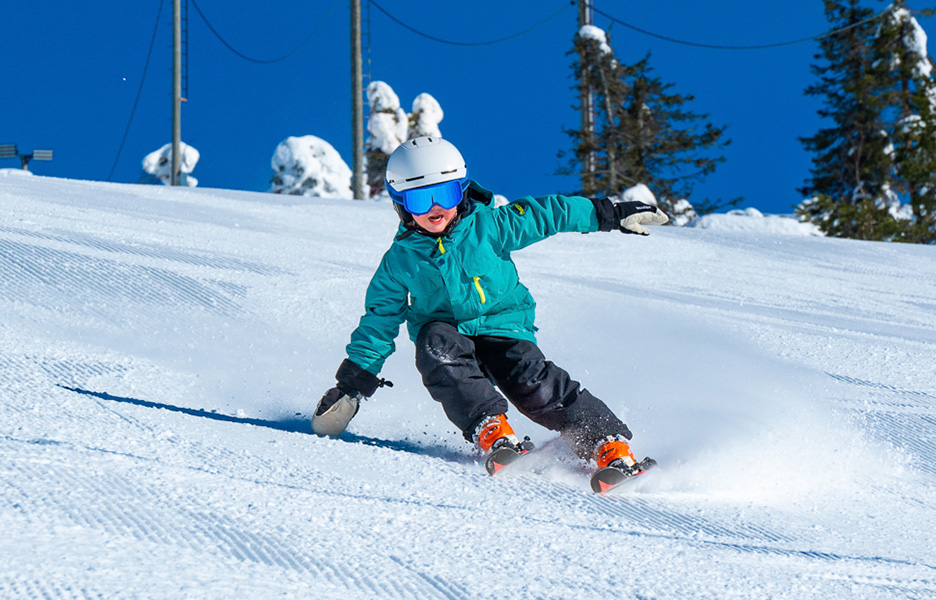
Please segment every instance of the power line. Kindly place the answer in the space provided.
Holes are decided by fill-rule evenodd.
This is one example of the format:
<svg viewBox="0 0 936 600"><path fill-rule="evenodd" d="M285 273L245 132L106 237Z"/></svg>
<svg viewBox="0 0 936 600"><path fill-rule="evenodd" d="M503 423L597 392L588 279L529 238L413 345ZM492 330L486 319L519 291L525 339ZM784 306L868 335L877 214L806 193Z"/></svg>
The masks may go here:
<svg viewBox="0 0 936 600"><path fill-rule="evenodd" d="M222 37L218 31L213 27L198 5L197 0L191 0L196 11L209 29L221 43L237 56L247 61L260 64L270 64L282 61L290 57L298 52L315 37L324 24L330 16L338 2L338 0L333 1L325 16L308 37L299 44L296 48L284 55L278 58L267 60L253 58L242 53L236 49Z"/></svg>
<svg viewBox="0 0 936 600"><path fill-rule="evenodd" d="M522 31L506 37L488 41L478 42L464 42L448 40L427 34L418 30L395 17L388 12L373 0L369 2L386 16L401 26L410 31L425 38L441 43L459 46L483 46L496 44L511 40L526 34L534 30L548 22L566 10L570 5L565 5L560 10L536 24Z"/></svg>
<svg viewBox="0 0 936 600"><path fill-rule="evenodd" d="M164 0L160 0L160 2L157 13L156 23L145 62L138 90L128 122L114 162L106 180L110 181L121 155L126 140L140 99L155 41L158 29Z"/></svg>
<svg viewBox="0 0 936 600"><path fill-rule="evenodd" d="M592 10L616 23L645 35L673 43L699 48L723 50L755 50L775 48L813 41L817 41L849 30L875 20L887 13L883 12L858 22L827 33L788 41L767 44L751 45L719 45L699 43L677 39L648 31L627 23L593 6Z"/></svg>

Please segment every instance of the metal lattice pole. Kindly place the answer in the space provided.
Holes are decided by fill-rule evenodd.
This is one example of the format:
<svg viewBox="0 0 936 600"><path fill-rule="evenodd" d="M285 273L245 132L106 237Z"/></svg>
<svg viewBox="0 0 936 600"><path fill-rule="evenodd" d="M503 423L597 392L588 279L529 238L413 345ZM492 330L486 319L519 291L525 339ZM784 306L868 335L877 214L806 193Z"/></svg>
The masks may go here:
<svg viewBox="0 0 936 600"><path fill-rule="evenodd" d="M181 0L173 0L173 75L172 98L172 108L171 167L170 184L174 186L179 185L179 174L181 162L180 152L181 140L181 7Z"/></svg>
<svg viewBox="0 0 936 600"><path fill-rule="evenodd" d="M590 85L583 85L580 91L581 129L581 136L587 147L587 152L583 159L581 179L582 188L584 193L594 193L596 162L594 147L594 131L595 123L594 96ZM590 0L578 0L578 25L579 29L586 25L591 25L593 17ZM582 72L580 76L580 81L586 84L586 66L582 64Z"/></svg>
<svg viewBox="0 0 936 600"><path fill-rule="evenodd" d="M354 199L365 199L364 188L363 157L363 104L362 81L361 30L361 9L360 0L351 0L351 39L352 116L352 143L353 159L352 190Z"/></svg>

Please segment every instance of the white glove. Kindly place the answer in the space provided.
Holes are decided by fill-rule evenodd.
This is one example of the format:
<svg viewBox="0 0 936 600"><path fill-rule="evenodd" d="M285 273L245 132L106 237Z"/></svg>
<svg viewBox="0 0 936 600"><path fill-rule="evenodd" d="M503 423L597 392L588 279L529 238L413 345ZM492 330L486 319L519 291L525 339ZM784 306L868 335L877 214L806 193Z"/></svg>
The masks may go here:
<svg viewBox="0 0 936 600"><path fill-rule="evenodd" d="M336 386L327 391L320 401L311 422L313 432L320 436L329 436L336 437L342 434L359 409L359 402L362 395L358 392L344 393Z"/></svg>
<svg viewBox="0 0 936 600"><path fill-rule="evenodd" d="M630 202L614 203L614 216L620 220L619 230L624 233L629 233L647 236L651 233L644 225L662 225L668 222L668 216L656 207L642 202L634 201Z"/></svg>

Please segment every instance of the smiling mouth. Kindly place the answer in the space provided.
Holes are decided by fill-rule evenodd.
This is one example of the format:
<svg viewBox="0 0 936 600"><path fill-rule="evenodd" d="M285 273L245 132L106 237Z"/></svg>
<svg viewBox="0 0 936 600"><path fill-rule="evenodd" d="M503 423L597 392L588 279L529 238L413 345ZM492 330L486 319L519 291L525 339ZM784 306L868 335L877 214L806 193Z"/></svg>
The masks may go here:
<svg viewBox="0 0 936 600"><path fill-rule="evenodd" d="M429 217L429 221L433 223L437 223L443 220L444 216L445 215L435 215Z"/></svg>

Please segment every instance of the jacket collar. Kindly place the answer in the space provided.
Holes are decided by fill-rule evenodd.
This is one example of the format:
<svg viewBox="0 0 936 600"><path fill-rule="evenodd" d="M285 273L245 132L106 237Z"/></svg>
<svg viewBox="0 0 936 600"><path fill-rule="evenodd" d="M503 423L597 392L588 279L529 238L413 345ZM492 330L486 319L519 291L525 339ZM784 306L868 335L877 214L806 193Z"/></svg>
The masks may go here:
<svg viewBox="0 0 936 600"><path fill-rule="evenodd" d="M460 209L456 217L442 233L430 233L415 225L407 226L401 223L395 241L401 241L415 234L435 239L448 236L463 220L472 216L477 209L493 207L494 193L482 187L471 179L467 193L466 203L464 211Z"/></svg>

